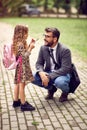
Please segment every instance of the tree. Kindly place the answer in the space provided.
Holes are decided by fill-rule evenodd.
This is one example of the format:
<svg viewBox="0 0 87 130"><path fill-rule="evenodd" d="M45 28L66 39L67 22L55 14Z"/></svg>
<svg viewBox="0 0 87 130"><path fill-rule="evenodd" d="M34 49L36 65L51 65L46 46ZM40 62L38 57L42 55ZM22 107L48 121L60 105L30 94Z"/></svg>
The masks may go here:
<svg viewBox="0 0 87 130"><path fill-rule="evenodd" d="M8 16L10 14L14 15L17 11L17 7L22 3L25 1L23 0L19 0L21 1L16 0L12 1L14 0L0 0L0 12L1 16Z"/></svg>
<svg viewBox="0 0 87 130"><path fill-rule="evenodd" d="M87 0L81 0L80 4L79 11L80 14L84 14L87 15Z"/></svg>
<svg viewBox="0 0 87 130"><path fill-rule="evenodd" d="M4 0L0 0L0 16L4 16L6 14L7 10L7 8L4 3L5 1Z"/></svg>
<svg viewBox="0 0 87 130"><path fill-rule="evenodd" d="M54 0L54 8L55 6L57 10L57 14L58 12L59 7L61 7L61 1L59 0Z"/></svg>

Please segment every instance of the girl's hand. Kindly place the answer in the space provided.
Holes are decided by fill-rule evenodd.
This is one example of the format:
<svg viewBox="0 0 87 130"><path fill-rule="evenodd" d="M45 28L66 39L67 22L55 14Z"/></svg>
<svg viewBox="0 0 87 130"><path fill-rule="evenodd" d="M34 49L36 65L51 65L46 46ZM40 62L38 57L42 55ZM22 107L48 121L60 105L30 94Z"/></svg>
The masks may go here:
<svg viewBox="0 0 87 130"><path fill-rule="evenodd" d="M29 47L31 51L34 47L35 49L35 41L36 40L32 39L29 46Z"/></svg>
<svg viewBox="0 0 87 130"><path fill-rule="evenodd" d="M30 43L27 51L30 53L35 46L35 40L33 38Z"/></svg>
<svg viewBox="0 0 87 130"><path fill-rule="evenodd" d="M35 44L35 41L32 37L31 43L34 42Z"/></svg>

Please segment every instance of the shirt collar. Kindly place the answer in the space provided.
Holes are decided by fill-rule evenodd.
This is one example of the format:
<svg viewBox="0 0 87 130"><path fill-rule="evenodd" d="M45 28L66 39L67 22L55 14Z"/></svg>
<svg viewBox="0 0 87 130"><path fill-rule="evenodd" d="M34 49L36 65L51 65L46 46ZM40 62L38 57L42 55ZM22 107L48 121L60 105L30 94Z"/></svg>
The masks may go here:
<svg viewBox="0 0 87 130"><path fill-rule="evenodd" d="M49 50L52 49L53 49L55 52L58 44L56 44L56 46L52 48L50 47L49 46Z"/></svg>

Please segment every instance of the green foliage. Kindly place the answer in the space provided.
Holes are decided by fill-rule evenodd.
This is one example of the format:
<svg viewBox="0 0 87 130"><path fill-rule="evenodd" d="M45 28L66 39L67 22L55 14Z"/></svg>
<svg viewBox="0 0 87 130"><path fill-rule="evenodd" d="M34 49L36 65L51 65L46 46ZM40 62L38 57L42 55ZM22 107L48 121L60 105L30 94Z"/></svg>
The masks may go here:
<svg viewBox="0 0 87 130"><path fill-rule="evenodd" d="M64 3L64 1L56 0L55 0L54 5L54 7L59 8L60 6L61 8Z"/></svg>
<svg viewBox="0 0 87 130"><path fill-rule="evenodd" d="M5 81L3 79L2 85L4 86L5 85Z"/></svg>
<svg viewBox="0 0 87 130"><path fill-rule="evenodd" d="M81 0L71 0L73 1L69 0L70 2L70 4L67 4L66 0L1 0L0 3L0 14L1 12L3 16L7 16L8 15L13 16L17 16L18 12L18 7L22 4L24 3L33 4L36 6L43 7L44 9L44 11L51 10L53 10L53 6L54 7L58 9L60 7L62 7L66 9L66 11L70 9L68 8L72 6L77 7L78 10L80 5ZM83 8L85 8L84 6Z"/></svg>
<svg viewBox="0 0 87 130"><path fill-rule="evenodd" d="M54 2L53 0L49 1L51 0L48 0L48 8L52 9L53 8Z"/></svg>
<svg viewBox="0 0 87 130"><path fill-rule="evenodd" d="M0 105L0 113L1 111L1 103ZM1 112L0 114L1 116Z"/></svg>
<svg viewBox="0 0 87 130"><path fill-rule="evenodd" d="M0 2L1 6L1 10L2 16L5 16L10 15L8 14L15 16L13 15L17 14L17 9L20 4L23 3L23 0L17 1L19 0L13 0L15 1L11 0L3 0Z"/></svg>

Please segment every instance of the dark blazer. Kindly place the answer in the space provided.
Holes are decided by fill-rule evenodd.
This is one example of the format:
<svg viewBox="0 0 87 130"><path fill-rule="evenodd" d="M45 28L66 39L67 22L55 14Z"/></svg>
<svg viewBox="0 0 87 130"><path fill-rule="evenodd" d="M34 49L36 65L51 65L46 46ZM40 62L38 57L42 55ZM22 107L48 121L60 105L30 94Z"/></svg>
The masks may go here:
<svg viewBox="0 0 87 130"><path fill-rule="evenodd" d="M58 65L58 69L54 72L52 72L49 74L51 79L54 79L60 76L65 75L68 73L70 73L71 69L71 63L72 65L71 58L71 54L70 49L69 49L62 44L60 43L58 43L56 53L56 60ZM43 45L44 46L41 46L38 57L36 64L37 73L39 71L50 71L50 65L51 67L50 63L50 59L49 48L47 46Z"/></svg>

